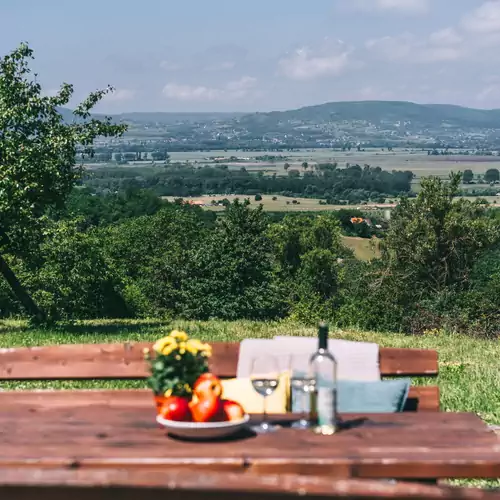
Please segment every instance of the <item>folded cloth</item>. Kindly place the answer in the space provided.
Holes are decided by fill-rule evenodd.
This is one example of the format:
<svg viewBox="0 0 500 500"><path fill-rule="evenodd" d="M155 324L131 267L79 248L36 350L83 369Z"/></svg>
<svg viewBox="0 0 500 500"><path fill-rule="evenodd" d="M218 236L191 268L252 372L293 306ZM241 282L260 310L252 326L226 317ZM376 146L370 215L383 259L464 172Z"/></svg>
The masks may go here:
<svg viewBox="0 0 500 500"><path fill-rule="evenodd" d="M328 345L328 349L335 358L337 362L337 379L342 380L369 381L376 381L380 380L379 354L379 346L375 343L370 343L349 341L338 339L329 339ZM307 359L317 350L318 342L316 338L310 337L299 337L277 336L272 339L276 342L272 347L272 351L288 357L290 360L290 354L304 354L304 360L299 360L301 367L288 366L293 371L298 370L300 371Z"/></svg>
<svg viewBox="0 0 500 500"><path fill-rule="evenodd" d="M240 342L240 346L236 378L249 378L252 374L252 365L253 361L256 357L269 356L273 356L274 359L277 366L270 368L273 369L277 369L281 372L288 370L289 366L289 357L288 353L279 351L275 340L271 339L245 339Z"/></svg>
<svg viewBox="0 0 500 500"><path fill-rule="evenodd" d="M238 378L234 379L222 380L222 385L223 389L222 398L237 402L242 406L246 413L253 413L258 414L263 413L264 398L255 391L249 378ZM285 414L289 409L289 394L290 380L288 371L280 374L278 387L275 390L267 399L266 405L268 414Z"/></svg>

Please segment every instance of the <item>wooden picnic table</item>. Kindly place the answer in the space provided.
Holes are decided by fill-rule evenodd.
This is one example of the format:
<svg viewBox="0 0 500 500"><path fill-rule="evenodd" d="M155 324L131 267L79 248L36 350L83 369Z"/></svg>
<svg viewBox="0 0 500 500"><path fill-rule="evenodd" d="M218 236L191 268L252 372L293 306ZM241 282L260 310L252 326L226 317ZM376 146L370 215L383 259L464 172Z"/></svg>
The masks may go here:
<svg viewBox="0 0 500 500"><path fill-rule="evenodd" d="M243 435L237 439L203 443L181 441L167 436L155 421L155 410L151 392L146 390L114 390L110 391L30 391L0 393L0 470L14 467L29 474L31 468L112 469L121 470L126 469L159 470L167 468L187 468L199 472L212 470L234 472L248 471L259 474L289 473L339 478L385 478L408 479L475 478L500 478L500 440L476 415L464 413L433 412L368 415L364 416L344 415L344 419L353 425L333 436L317 436L311 432L286 428L267 435ZM274 418L290 421L289 415Z"/></svg>

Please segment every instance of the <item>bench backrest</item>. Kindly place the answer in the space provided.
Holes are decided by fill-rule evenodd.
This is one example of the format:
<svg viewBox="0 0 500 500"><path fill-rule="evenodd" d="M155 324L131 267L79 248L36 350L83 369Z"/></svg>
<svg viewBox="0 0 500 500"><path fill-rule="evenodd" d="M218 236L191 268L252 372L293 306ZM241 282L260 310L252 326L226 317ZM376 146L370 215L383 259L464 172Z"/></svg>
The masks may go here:
<svg viewBox="0 0 500 500"><path fill-rule="evenodd" d="M113 344L94 344L45 346L41 347L0 349L0 381L25 380L88 380L111 379L141 379L148 376L147 366L144 361L143 350L151 347L151 343L117 343ZM435 350L394 348L380 348L380 368L382 376L387 377L407 376L414 377L435 377L438 373L438 356ZM212 343L213 351L210 369L223 378L235 378L239 353L239 343L216 343ZM419 411L439 411L439 389L435 386L413 386L410 391L406 410Z"/></svg>
<svg viewBox="0 0 500 500"><path fill-rule="evenodd" d="M142 500L146 497L170 500L244 500L290 500L300 498L305 500L337 498L352 499L406 499L421 500L444 499L464 499L477 500L500 499L500 494L476 489L464 489L435 486L415 483L391 483L378 480L329 479L322 477L289 475L269 476L252 474L204 473L169 470L157 471L136 469L128 470L84 469L80 470L34 469L28 471L0 469L0 498L22 500L113 500Z"/></svg>

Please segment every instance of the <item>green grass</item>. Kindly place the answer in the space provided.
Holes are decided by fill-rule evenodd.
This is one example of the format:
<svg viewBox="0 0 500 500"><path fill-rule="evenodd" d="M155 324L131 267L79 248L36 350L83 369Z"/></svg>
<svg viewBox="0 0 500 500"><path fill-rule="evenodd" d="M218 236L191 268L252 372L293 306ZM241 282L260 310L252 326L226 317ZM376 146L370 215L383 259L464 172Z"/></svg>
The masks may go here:
<svg viewBox="0 0 500 500"><path fill-rule="evenodd" d="M380 257L379 241L376 239L369 239L356 237L342 236L342 241L345 246L351 249L354 253L357 259L367 261Z"/></svg>
<svg viewBox="0 0 500 500"><path fill-rule="evenodd" d="M500 371L497 366L500 355L500 345L498 341L473 339L460 335L447 334L416 336L369 332L332 330L333 337L351 340L375 342L386 347L421 348L436 349L439 354L439 377L432 379L413 380L415 384L438 384L441 390L441 411L473 412L480 415L487 423L500 424ZM174 328L182 328L205 341L239 341L245 338L267 338L276 335L297 335L310 336L315 335L315 328L289 321L267 322L238 321L234 322L213 321L207 322L139 320L95 320L62 325L49 330L30 328L23 321L0 321L0 347L33 346L69 343L93 343L135 341L152 341ZM99 381L95 382L42 382L0 383L0 389L14 389L54 388L56 389L145 387L142 381ZM500 487L500 481L460 481L453 484L492 487Z"/></svg>
<svg viewBox="0 0 500 500"><path fill-rule="evenodd" d="M466 411L478 413L489 423L500 423L500 375L498 360L500 356L500 344L496 341L478 340L458 335L446 334L435 336L410 336L395 334L334 330L331 335L343 339L375 342L382 346L437 349L440 361L440 374L436 381L441 389L441 402L443 411ZM171 322L157 321L100 320L72 323L48 330L30 328L22 321L0 321L0 347L49 345L67 343L90 343L136 341L152 341L175 327L183 328L205 341L239 341L245 338L267 338L277 335L315 335L315 328L288 321L276 322L257 322L247 321L225 322L221 321L199 322L179 321ZM428 379L414 383L436 383L435 379ZM103 382L91 383L103 386ZM113 386L117 382L106 382ZM18 388L26 384L15 384Z"/></svg>

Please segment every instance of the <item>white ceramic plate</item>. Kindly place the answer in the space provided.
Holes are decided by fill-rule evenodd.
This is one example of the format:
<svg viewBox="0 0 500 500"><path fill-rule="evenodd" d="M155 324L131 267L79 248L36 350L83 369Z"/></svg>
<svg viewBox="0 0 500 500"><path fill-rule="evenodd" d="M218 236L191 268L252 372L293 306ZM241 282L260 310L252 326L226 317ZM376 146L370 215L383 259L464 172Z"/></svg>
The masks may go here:
<svg viewBox="0 0 500 500"><path fill-rule="evenodd" d="M250 415L245 415L243 419L236 421L199 423L195 422L181 422L164 419L159 414L156 421L165 428L169 434L180 438L202 440L216 439L226 437L236 433L246 426L250 419Z"/></svg>

